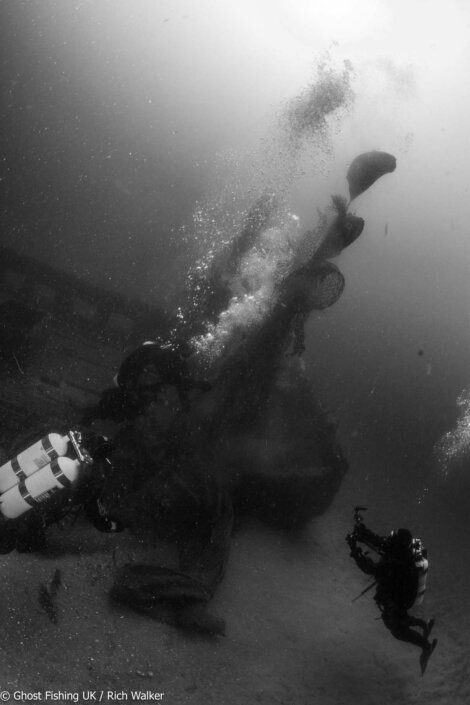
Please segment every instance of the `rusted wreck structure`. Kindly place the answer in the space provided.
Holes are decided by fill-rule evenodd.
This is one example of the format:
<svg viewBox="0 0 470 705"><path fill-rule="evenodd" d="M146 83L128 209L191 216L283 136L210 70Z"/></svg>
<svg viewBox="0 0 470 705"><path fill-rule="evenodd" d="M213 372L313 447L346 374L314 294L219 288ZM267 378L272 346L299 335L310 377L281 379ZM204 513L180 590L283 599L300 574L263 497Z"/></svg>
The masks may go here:
<svg viewBox="0 0 470 705"><path fill-rule="evenodd" d="M167 320L161 311L146 304L88 284L77 277L4 247L0 252L0 374L2 393L0 397L0 441L4 446L15 435L39 423L75 423L80 415L80 408L95 401L103 388L107 387L130 345L167 327Z"/></svg>

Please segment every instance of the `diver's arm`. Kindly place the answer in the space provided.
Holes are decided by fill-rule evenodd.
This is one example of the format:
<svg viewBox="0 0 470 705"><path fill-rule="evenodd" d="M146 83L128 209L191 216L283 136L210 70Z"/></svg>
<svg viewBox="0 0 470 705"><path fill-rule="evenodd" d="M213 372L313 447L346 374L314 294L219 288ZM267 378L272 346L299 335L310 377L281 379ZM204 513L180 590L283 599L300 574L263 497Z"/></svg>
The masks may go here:
<svg viewBox="0 0 470 705"><path fill-rule="evenodd" d="M97 498L94 498L85 503L84 508L86 516L95 529L101 532L110 533L116 533L122 531L125 527L117 520L110 517L101 501Z"/></svg>
<svg viewBox="0 0 470 705"><path fill-rule="evenodd" d="M378 567L378 564L371 559L358 545L358 541L362 540L358 535L357 526L354 532L346 536L346 541L350 548L350 555L355 561L357 565L361 570L363 572L367 574L376 576Z"/></svg>
<svg viewBox="0 0 470 705"><path fill-rule="evenodd" d="M384 543L385 539L367 528L363 522L362 522L357 525L355 530L356 536L358 541L364 543L371 548L378 552L382 551L384 547Z"/></svg>
<svg viewBox="0 0 470 705"><path fill-rule="evenodd" d="M353 557L357 565L360 569L363 572L370 575L376 576L378 564L372 560L369 556L364 553L360 547L354 546L351 549L351 557Z"/></svg>

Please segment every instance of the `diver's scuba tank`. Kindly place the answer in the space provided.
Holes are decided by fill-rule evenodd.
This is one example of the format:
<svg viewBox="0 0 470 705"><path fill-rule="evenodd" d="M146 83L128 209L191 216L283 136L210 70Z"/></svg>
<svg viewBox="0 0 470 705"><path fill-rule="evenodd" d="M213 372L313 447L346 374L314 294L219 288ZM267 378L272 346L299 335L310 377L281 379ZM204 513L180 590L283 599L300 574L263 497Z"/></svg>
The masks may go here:
<svg viewBox="0 0 470 705"><path fill-rule="evenodd" d="M11 460L0 468L2 487L9 487L0 494L0 514L7 519L15 519L34 507L44 502L61 490L70 487L77 479L81 471L93 465L93 459L86 447L91 443L95 446L94 453L98 454L103 442L97 445L92 438L85 438L80 430L71 430L66 434L50 433Z"/></svg>
<svg viewBox="0 0 470 705"><path fill-rule="evenodd" d="M55 458L51 463L44 466L0 495L0 511L6 519L15 519L37 505L45 501L58 491L69 486L77 479L81 464L79 460L63 456Z"/></svg>
<svg viewBox="0 0 470 705"><path fill-rule="evenodd" d="M57 433L50 433L20 453L0 467L0 493L5 492L50 463L55 459L66 455L69 448L70 437L67 435L61 435Z"/></svg>
<svg viewBox="0 0 470 705"><path fill-rule="evenodd" d="M412 546L415 566L418 571L418 583L416 597L412 606L415 607L421 605L423 601L425 591L426 591L427 576L429 565L426 555L426 549L424 549L419 539L414 539Z"/></svg>

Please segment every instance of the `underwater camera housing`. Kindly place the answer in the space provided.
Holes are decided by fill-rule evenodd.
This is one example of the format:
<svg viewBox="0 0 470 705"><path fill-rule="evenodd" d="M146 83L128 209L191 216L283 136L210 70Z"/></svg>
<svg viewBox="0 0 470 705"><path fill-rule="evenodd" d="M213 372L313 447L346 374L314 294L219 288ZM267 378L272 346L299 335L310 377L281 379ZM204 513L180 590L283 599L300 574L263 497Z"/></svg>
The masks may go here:
<svg viewBox="0 0 470 705"><path fill-rule="evenodd" d="M377 545L369 542L367 534L371 532L365 527L362 512L367 511L367 507L359 506L354 506L354 530L346 535L345 539L352 551L355 548L357 543L362 543L366 545L370 548L379 553L381 553L380 549L377 548Z"/></svg>
<svg viewBox="0 0 470 705"><path fill-rule="evenodd" d="M364 521L361 512L367 511L367 507L355 506L354 509L354 527L352 532L348 533L346 537L346 541L351 547L361 540L361 536L363 532Z"/></svg>

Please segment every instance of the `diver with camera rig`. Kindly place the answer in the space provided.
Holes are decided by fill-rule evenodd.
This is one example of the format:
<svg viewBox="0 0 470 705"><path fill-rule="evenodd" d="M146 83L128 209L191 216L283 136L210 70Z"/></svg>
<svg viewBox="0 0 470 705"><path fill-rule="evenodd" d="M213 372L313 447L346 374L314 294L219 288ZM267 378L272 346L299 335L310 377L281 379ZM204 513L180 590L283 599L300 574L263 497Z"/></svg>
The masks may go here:
<svg viewBox="0 0 470 705"><path fill-rule="evenodd" d="M425 592L428 567L427 552L418 538L414 538L409 530L402 528L391 532L389 536L381 537L365 526L362 514L367 508L356 506L354 512L354 530L345 537L350 549L350 554L363 572L374 577L374 582L365 589L358 597L376 586L374 599L381 612L381 618L394 637L417 646L422 650L420 661L421 673L424 675L429 659L437 644L437 638L430 642L429 637L434 625L434 619L427 621L409 615L408 610L421 604ZM375 562L359 544L363 544L375 552L380 558Z"/></svg>

